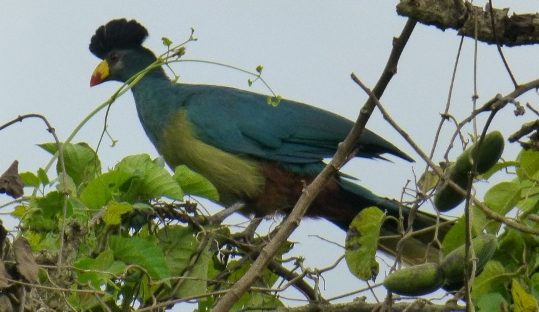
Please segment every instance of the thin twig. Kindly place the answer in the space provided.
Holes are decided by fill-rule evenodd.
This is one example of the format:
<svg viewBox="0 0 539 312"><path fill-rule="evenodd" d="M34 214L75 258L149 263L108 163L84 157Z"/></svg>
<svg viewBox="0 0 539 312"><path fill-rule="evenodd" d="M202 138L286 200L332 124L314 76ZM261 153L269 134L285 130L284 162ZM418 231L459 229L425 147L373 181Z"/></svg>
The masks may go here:
<svg viewBox="0 0 539 312"><path fill-rule="evenodd" d="M501 58L504 65L506 69L515 88L517 88L518 84L511 70L502 50L497 33L496 28L492 0L489 0L489 4L488 9L490 13L490 19L493 36L496 43L496 46Z"/></svg>
<svg viewBox="0 0 539 312"><path fill-rule="evenodd" d="M446 177L443 172L425 153L411 138L408 133L398 126L374 95L354 74L352 78L357 84L375 100L377 106L384 118L407 142L414 150L429 166L438 177L458 193L463 196L467 196L467 192L454 182ZM485 111L500 109L512 99L532 89L539 88L539 79L527 83L519 86L512 92L505 96L498 96L488 102L483 106L472 113L476 115ZM498 222L503 223L519 231L530 234L539 235L539 230L521 224L510 218L505 217L495 212L473 196L471 196L472 203L484 212L486 216ZM471 120L470 116L465 120Z"/></svg>
<svg viewBox="0 0 539 312"><path fill-rule="evenodd" d="M208 223L213 225L217 225L221 224L224 220L236 212L242 209L245 205L241 202L237 202L230 206L225 209L223 209L212 215L208 217L207 218Z"/></svg>
<svg viewBox="0 0 539 312"><path fill-rule="evenodd" d="M527 103L526 102L526 107L528 107L531 111L532 109L532 112L538 116L539 116L539 111L532 106L531 104Z"/></svg>
<svg viewBox="0 0 539 312"><path fill-rule="evenodd" d="M444 122L450 117L449 112L453 91L454 84L455 80L463 44L464 40L464 36L461 36L461 38L454 63L452 75L446 102L444 113L442 113L442 117L436 131L431 150L429 154L429 158L433 158ZM426 173L428 169L428 165L425 169Z"/></svg>
<svg viewBox="0 0 539 312"><path fill-rule="evenodd" d="M478 90L477 85L478 61L478 19L476 14L473 14L474 24L474 47L473 70L473 85L472 106L474 111L477 107L477 102L479 98ZM476 138L478 134L477 131L477 119L473 119L472 123L473 133Z"/></svg>
<svg viewBox="0 0 539 312"><path fill-rule="evenodd" d="M106 293L98 290L76 289L71 289L56 287L47 286L38 284L23 282L22 281L5 278L2 278L10 283L17 284L29 287L34 288L49 290L66 292L70 293L71 292L89 294L101 295L104 296L108 294Z"/></svg>
<svg viewBox="0 0 539 312"><path fill-rule="evenodd" d="M471 281L473 280L472 273L475 274L475 264L470 261L471 257L476 255L473 249L469 247L472 246L472 221L473 215L470 211L470 200L472 193L473 182L475 177L475 172L477 167L476 160L478 154L477 152L472 155L473 159L473 165L474 169L468 173L467 186L466 188L467 194L465 198L464 217L465 225L465 261L464 270L465 274L464 287L464 295L466 303L466 310L470 312L474 309L474 307L471 295ZM478 48L478 19L476 14L473 14L474 24L474 33L475 37L474 39L473 82L472 111L476 109L479 97L477 87ZM472 121L473 131L474 136L477 137L477 120L475 117ZM483 141L486 132L484 128L483 134L478 141L478 147L473 151L478 151ZM494 24L491 7L491 21L493 27ZM494 27L493 28L495 38L496 37Z"/></svg>
<svg viewBox="0 0 539 312"><path fill-rule="evenodd" d="M478 108L472 111L469 116L464 119L458 124L455 132L450 140L450 144L452 144L463 127L470 122L475 119L478 115L482 113L491 111L495 109L502 108L509 103L512 103L517 98L523 94L533 89L539 89L539 78L520 85L516 87L513 91L508 94L504 96L498 94Z"/></svg>
<svg viewBox="0 0 539 312"><path fill-rule="evenodd" d="M307 273L298 274L289 270L273 259L267 267L274 273L282 277L289 282L285 285L291 285L295 287L299 291L308 299L311 301L313 301L320 297L317 292L317 291L312 288L303 278Z"/></svg>

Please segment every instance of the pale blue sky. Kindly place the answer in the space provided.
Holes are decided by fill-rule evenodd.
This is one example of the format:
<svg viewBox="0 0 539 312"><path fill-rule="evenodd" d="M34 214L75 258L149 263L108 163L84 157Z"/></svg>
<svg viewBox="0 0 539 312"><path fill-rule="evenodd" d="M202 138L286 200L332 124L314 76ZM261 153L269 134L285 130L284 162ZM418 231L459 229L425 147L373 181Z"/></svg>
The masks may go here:
<svg viewBox="0 0 539 312"><path fill-rule="evenodd" d="M0 3L1 52L0 101L1 108L0 123L29 112L45 114L56 129L60 139L65 138L83 117L120 86L116 83L107 83L94 88L89 87L90 76L98 60L87 49L90 37L98 26L118 17L135 18L145 25L151 34L145 45L157 52L162 52L161 36L166 36L176 42L186 40L192 26L199 41L188 45L186 58L212 60L252 70L260 63L265 67L263 76L275 91L284 97L308 103L354 119L366 97L348 77L352 71L372 87L385 63L390 50L392 37L399 33L406 20L396 14L394 1L193 1L90 1L4 1ZM418 24L402 57L397 75L381 100L399 124L408 131L424 150L430 150L435 129L446 100L450 77L459 40L455 30L443 31ZM108 147L108 141L101 147L100 156L106 166L111 166L123 157L135 153L147 153L158 156L139 125L131 95L126 93L112 108L109 120L109 131L119 142L115 148ZM12 160L19 159L21 171L34 170L48 162L48 156L34 144L52 140L38 120L29 120L0 132L3 161L0 168L6 168ZM380 161L356 160L345 168L360 179L360 183L381 195L397 198L406 182L425 168L421 161L413 165L396 159L393 163ZM308 235L320 235L344 245L344 233L326 221L304 221L292 239L299 242L296 254L306 256L308 266L323 267L332 264L342 252L339 248ZM510 91L512 86L502 67L495 47L479 43L478 85L481 104L497 93ZM173 66L184 82L218 84L248 89L246 75L226 69L207 65L183 63ZM472 85L473 41L466 38L454 94L454 113L459 118L466 116L471 107ZM504 50L519 82L524 82L539 77L538 48L532 46ZM345 264L339 271L325 275L324 296L330 297L365 286L346 272ZM376 112L367 126L382 135L418 160L420 159ZM493 125L507 136L522 123L536 117L529 114L515 121L511 109L498 115ZM103 124L101 114L81 131L76 141L85 141L94 147L97 143ZM508 6L520 12L532 12L539 7L537 0L522 1L494 1L497 7ZM513 158L518 148L511 147L503 156ZM537 95L525 97L539 108ZM267 92L259 83L250 90ZM454 129L447 126L442 143ZM0 196L0 204L8 199Z"/></svg>

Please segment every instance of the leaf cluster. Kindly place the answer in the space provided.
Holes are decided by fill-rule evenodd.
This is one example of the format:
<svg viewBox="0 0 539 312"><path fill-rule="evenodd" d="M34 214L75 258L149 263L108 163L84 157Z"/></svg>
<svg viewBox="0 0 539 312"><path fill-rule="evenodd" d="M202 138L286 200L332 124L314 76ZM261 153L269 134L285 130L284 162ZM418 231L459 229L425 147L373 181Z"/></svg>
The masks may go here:
<svg viewBox="0 0 539 312"><path fill-rule="evenodd" d="M539 299L539 238L535 235L523 232L505 225L504 223L489 219L479 207L473 205L470 207L472 216L472 232L475 237L485 233L496 235L497 247L493 255L489 255L487 263L482 263L481 255L476 254L477 266L479 270L472 281L472 299L479 311L537 311ZM500 173L509 180L496 183L487 190L482 201L489 209L509 220L513 220L531 229L539 229L539 151L522 150L515 161L500 162L487 172L479 177L475 182L493 180L496 174ZM349 232L347 240L346 260L352 273L362 280L373 279L378 273L377 263L375 258L380 229L384 221L383 212L374 207L363 210L351 225L357 232ZM463 216L458 219L445 236L441 246L443 252L446 256L458 248L463 248L465 240L465 220ZM460 286L455 289L448 289L461 299L460 287L464 284L464 275L460 279ZM461 266L465 267L465 260L462 256ZM420 289L410 291L421 293ZM425 292L432 292L435 288Z"/></svg>
<svg viewBox="0 0 539 312"><path fill-rule="evenodd" d="M48 289L35 288L30 299L26 299L26 308L32 310L43 308L78 311L123 311L151 309L162 310L178 302L198 299L200 311L209 311L220 294L226 291L250 267L251 256L242 245L255 252L264 242L264 238L254 238L247 244L237 242L229 229L202 213L188 195L193 195L217 201L220 196L213 185L203 177L184 166L177 167L172 175L164 166L163 161L144 154L126 157L103 173L100 161L94 150L84 143L62 144L64 165L57 165L57 177L50 177L44 169L19 174L25 186L34 188L35 192L19 201L12 214L20 223L19 235L27 241L30 258L35 257L39 270L34 284L48 287ZM263 291L254 291L241 297L234 309L283 306L278 298ZM15 267L16 260L6 262L7 271L22 277L7 283L0 283L0 288L7 293L15 284L29 280L21 273L29 270ZM279 277L267 269L262 275L257 286L263 289L270 289ZM53 154L58 151L57 144L44 144L40 147ZM10 248L12 244L6 238L1 245Z"/></svg>

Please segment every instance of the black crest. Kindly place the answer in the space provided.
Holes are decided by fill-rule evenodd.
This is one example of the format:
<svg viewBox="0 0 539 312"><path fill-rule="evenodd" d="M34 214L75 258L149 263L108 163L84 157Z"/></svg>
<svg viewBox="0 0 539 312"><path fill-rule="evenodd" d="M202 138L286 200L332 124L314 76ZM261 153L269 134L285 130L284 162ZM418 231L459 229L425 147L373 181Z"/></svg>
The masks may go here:
<svg viewBox="0 0 539 312"><path fill-rule="evenodd" d="M127 21L126 19L117 19L109 22L105 25L100 26L92 37L89 47L90 51L96 56L101 59L104 59L109 52L114 49L136 48L141 46L148 34L147 30L140 24L134 20Z"/></svg>

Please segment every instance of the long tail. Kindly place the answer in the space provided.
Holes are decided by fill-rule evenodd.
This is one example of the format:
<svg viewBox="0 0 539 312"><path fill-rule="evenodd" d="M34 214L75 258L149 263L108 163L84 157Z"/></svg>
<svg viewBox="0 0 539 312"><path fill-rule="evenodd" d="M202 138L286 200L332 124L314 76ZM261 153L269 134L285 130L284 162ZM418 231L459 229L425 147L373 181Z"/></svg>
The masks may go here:
<svg viewBox="0 0 539 312"><path fill-rule="evenodd" d="M381 231L381 237L379 243L379 249L393 256L397 256L397 246L401 238L402 233L396 220L402 215L404 219L404 230L408 225L408 220L410 213L410 208L400 205L395 201L379 197L370 191L358 185L340 178L339 184L341 191L338 211L342 213L338 218L326 218L345 230L348 230L349 225L355 215L362 209L371 206L376 206L388 214L397 219L389 218L383 225ZM419 232L401 243L401 258L405 263L412 264L422 263L426 261L431 262L438 262L440 258L441 254L439 246L435 240L442 241L450 227L450 224L441 224L447 220L441 219L437 220L436 216L420 211L416 211L415 218L412 224L413 232Z"/></svg>

